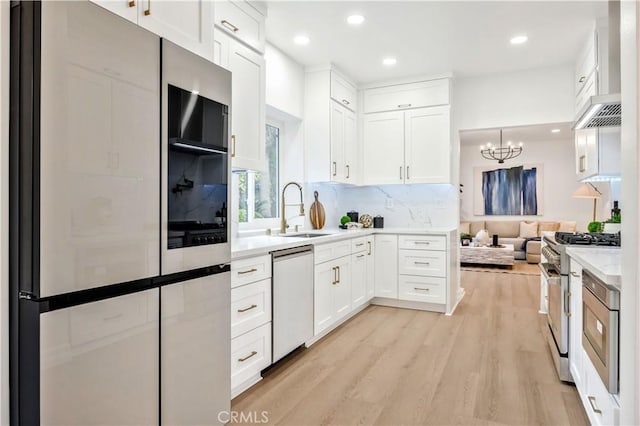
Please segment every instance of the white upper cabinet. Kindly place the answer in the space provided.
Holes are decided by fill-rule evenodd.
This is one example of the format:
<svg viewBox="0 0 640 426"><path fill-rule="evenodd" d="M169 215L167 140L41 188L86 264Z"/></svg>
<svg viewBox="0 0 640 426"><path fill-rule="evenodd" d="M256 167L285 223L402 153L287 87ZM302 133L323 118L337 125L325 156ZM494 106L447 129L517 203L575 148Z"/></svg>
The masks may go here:
<svg viewBox="0 0 640 426"><path fill-rule="evenodd" d="M576 98L581 98L582 90L593 91L592 95L596 95L597 83L596 69L598 64L597 36L597 32L591 32L576 61L575 76L574 80L575 88ZM584 105L584 103L576 104L576 108L579 109Z"/></svg>
<svg viewBox="0 0 640 426"><path fill-rule="evenodd" d="M405 183L444 183L450 181L450 149L451 145L449 107L434 107L407 111L404 113L405 139Z"/></svg>
<svg viewBox="0 0 640 426"><path fill-rule="evenodd" d="M155 34L165 38L180 46L213 61L213 33L214 15L213 2L204 0L163 1L153 0L89 0L118 15L147 29Z"/></svg>
<svg viewBox="0 0 640 426"><path fill-rule="evenodd" d="M446 105L450 104L450 83L448 78L431 80L413 83L393 85L368 89L364 91L364 113L391 111L401 109Z"/></svg>
<svg viewBox="0 0 640 426"><path fill-rule="evenodd" d="M404 112L383 112L385 113L368 114L364 116L363 131L364 148L363 175L363 181L367 184L398 184L404 182Z"/></svg>
<svg viewBox="0 0 640 426"><path fill-rule="evenodd" d="M265 98L266 90L264 57L253 50L222 32L215 30L214 35L214 54L217 64L232 71L231 143L232 168L245 169L259 171L266 171L265 134Z"/></svg>
<svg viewBox="0 0 640 426"><path fill-rule="evenodd" d="M266 40L265 23L265 15L263 11L259 10L256 5L246 1L239 1L224 0L215 2L215 25L219 28L238 39L259 52L264 53Z"/></svg>
<svg viewBox="0 0 640 426"><path fill-rule="evenodd" d="M331 86L330 90L331 94L331 98L352 111L356 111L356 107L357 91L355 86L333 70L331 73Z"/></svg>
<svg viewBox="0 0 640 426"><path fill-rule="evenodd" d="M619 177L621 173L621 158L620 127L609 127L607 128L581 129L575 131L576 172L578 180L582 180L590 178L594 176L600 176L606 178Z"/></svg>
<svg viewBox="0 0 640 426"><path fill-rule="evenodd" d="M305 138L308 154L308 180L312 182L334 182L358 184L360 176L360 146L357 136L357 127L356 116L352 109L356 106L355 86L334 71L326 69L307 73L305 77L305 107L304 112Z"/></svg>

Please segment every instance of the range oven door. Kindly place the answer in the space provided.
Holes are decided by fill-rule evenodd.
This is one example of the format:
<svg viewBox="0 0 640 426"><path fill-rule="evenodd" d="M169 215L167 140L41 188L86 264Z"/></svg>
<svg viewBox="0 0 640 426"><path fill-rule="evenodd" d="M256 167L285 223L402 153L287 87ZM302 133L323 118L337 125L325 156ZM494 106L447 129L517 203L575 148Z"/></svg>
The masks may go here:
<svg viewBox="0 0 640 426"><path fill-rule="evenodd" d="M585 287L582 288L583 304L582 346L592 362L603 382L611 393L618 393L618 357L619 339L618 328L619 312L615 310L610 310Z"/></svg>
<svg viewBox="0 0 640 426"><path fill-rule="evenodd" d="M567 319L569 306L568 301L568 277L558 274L550 264L544 263L539 263L543 279L547 282L548 294L548 310L547 319L560 354L566 354L568 350L568 323Z"/></svg>

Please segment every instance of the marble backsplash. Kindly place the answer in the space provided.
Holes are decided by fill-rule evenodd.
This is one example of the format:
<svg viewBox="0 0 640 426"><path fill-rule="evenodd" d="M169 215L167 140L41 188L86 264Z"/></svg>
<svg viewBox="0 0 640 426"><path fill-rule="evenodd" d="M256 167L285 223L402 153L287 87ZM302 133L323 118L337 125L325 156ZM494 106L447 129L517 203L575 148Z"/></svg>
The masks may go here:
<svg viewBox="0 0 640 426"><path fill-rule="evenodd" d="M314 201L313 192L318 191L320 201L325 208L327 228L336 228L339 224L340 217L348 211L355 210L361 215L367 213L374 217L378 215L383 216L385 227L413 228L446 227L458 227L457 220L456 206L459 201L457 188L452 185L444 184L387 185L379 186L357 186L322 183L311 183L305 185L304 190L305 205L308 211ZM305 221L305 227L311 228L308 212Z"/></svg>

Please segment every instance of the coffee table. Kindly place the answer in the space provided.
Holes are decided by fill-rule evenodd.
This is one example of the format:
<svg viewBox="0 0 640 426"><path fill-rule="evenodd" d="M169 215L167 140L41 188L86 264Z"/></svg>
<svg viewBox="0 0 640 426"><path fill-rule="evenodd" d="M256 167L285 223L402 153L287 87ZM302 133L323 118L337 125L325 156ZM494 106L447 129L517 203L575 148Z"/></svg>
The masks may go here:
<svg viewBox="0 0 640 426"><path fill-rule="evenodd" d="M485 264L507 266L512 266L514 263L514 246L511 244L503 244L502 247L480 246L460 246L460 263Z"/></svg>

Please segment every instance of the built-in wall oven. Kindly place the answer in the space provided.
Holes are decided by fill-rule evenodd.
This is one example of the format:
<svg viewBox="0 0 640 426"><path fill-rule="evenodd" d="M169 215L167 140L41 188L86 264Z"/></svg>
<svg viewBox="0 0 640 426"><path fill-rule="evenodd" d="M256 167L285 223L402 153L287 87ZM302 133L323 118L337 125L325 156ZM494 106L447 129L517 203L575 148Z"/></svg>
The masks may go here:
<svg viewBox="0 0 640 426"><path fill-rule="evenodd" d="M174 273L210 265L212 260L229 251L229 189L230 159L228 153L231 92L231 74L200 57L163 39L162 44L162 167L164 187L162 193L162 274Z"/></svg>
<svg viewBox="0 0 640 426"><path fill-rule="evenodd" d="M586 270L583 270L582 282L583 309L582 340L583 347L610 393L616 394L619 390L619 372L618 368L619 358L619 320L620 294L618 290L602 281Z"/></svg>

